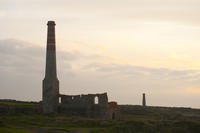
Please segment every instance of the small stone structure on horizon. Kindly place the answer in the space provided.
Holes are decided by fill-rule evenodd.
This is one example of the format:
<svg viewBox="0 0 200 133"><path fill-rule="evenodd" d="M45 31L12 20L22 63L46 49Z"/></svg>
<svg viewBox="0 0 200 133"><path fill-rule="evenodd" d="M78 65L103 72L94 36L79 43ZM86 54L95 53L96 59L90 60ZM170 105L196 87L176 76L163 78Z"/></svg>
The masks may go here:
<svg viewBox="0 0 200 133"><path fill-rule="evenodd" d="M107 118L114 119L118 117L116 116L118 107L116 102L113 102L109 103L107 93L98 94L74 95L64 95L59 93L59 81L57 77L56 62L56 51L55 30L55 25L56 25L54 21L48 21L47 26L48 26L46 56L46 66L45 77L43 81L42 102L42 109L44 114L55 113L72 114L77 115L81 115L89 117Z"/></svg>
<svg viewBox="0 0 200 133"><path fill-rule="evenodd" d="M145 108L146 104L146 100L145 93L143 93L142 96L142 106L144 106Z"/></svg>

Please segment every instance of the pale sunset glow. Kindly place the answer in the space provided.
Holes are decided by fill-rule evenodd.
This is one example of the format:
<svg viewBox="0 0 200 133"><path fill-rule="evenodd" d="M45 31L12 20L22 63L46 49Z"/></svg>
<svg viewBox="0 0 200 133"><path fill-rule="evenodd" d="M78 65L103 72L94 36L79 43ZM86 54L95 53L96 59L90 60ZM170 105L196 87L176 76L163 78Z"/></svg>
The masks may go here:
<svg viewBox="0 0 200 133"><path fill-rule="evenodd" d="M47 21L52 20L56 22L56 45L58 78L60 82L60 91L66 94L95 93L108 92L109 99L118 101L121 104L141 104L142 97L142 93L146 92L147 102L148 105L159 106L180 106L200 108L200 100L200 0L27 0L0 0L0 57L1 61L0 66L0 97L7 99L12 98L23 100L41 100L41 82L44 77L45 63L45 56L47 25ZM16 92L11 94L12 90Z"/></svg>

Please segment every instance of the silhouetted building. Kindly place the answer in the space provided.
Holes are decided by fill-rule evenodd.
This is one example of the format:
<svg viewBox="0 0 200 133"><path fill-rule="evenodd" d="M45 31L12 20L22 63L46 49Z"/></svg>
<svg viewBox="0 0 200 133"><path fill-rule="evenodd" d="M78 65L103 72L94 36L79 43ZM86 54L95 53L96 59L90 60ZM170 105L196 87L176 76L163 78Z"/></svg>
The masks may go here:
<svg viewBox="0 0 200 133"><path fill-rule="evenodd" d="M43 81L43 90L42 105L43 113L47 114L50 113L61 113L68 114L81 115L90 117L109 118L110 118L110 114L112 114L112 119L116 118L117 107L117 103L112 103L108 104L108 98L107 93L98 94L76 95L64 95L59 93L59 82L57 77L56 62L56 51L55 30L55 22L53 21L48 21L47 45L46 52L46 68L45 77Z"/></svg>

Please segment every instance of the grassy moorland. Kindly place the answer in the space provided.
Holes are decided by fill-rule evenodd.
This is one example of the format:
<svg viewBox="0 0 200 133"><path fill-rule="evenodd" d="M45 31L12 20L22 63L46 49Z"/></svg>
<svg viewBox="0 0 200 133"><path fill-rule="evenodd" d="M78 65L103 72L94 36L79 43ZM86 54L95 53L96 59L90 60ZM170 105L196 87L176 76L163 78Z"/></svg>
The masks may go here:
<svg viewBox="0 0 200 133"><path fill-rule="evenodd" d="M120 119L116 120L94 119L77 116L68 116L59 114L55 115L48 115L34 114L30 115L26 114L14 114L0 115L0 133L200 133L200 110L196 109L184 108L178 108L156 107L145 107L129 105L121 105L120 108L121 112ZM24 106L24 105L16 105L9 105L12 106ZM30 105L25 105L26 106Z"/></svg>
<svg viewBox="0 0 200 133"><path fill-rule="evenodd" d="M33 106L31 107L36 106L36 107L39 106L39 103L35 102L25 102L21 101L9 100L0 100L0 105L4 105L15 106Z"/></svg>

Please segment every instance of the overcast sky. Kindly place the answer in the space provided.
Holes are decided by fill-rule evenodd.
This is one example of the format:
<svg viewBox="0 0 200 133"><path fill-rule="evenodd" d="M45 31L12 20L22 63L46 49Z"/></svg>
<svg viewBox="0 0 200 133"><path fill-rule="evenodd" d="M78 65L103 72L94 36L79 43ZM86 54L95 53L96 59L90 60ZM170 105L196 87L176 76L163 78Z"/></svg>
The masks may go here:
<svg viewBox="0 0 200 133"><path fill-rule="evenodd" d="M99 93L107 92L110 101L116 101L120 104L142 104L142 93L145 91L147 99L147 105L158 106L179 106L200 108L200 16L200 0L27 0L1 0L0 3L0 74L0 99L10 99L40 101L42 96L42 81L44 77L45 64L47 25L47 20L54 20L56 24L57 62L58 76L60 83L60 92L66 94L76 94Z"/></svg>

